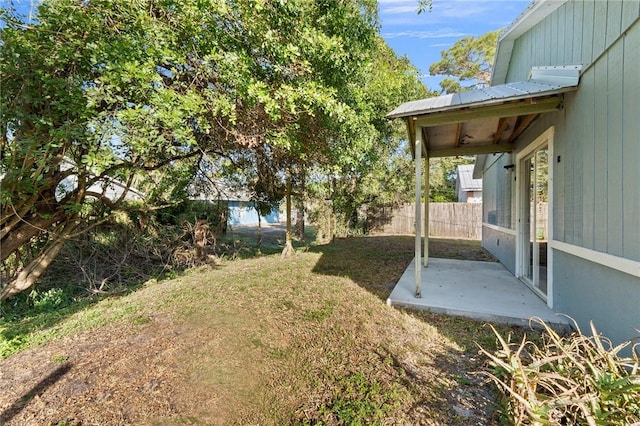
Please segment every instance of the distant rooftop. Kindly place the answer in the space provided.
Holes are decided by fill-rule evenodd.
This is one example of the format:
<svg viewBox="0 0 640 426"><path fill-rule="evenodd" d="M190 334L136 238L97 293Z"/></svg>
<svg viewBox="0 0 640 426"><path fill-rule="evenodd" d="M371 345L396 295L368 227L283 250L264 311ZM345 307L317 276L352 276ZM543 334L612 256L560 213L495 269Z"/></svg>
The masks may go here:
<svg viewBox="0 0 640 426"><path fill-rule="evenodd" d="M461 165L457 166L457 172L460 185L460 188L465 191L482 191L482 179L473 179L473 174L474 164L470 164L468 165Z"/></svg>

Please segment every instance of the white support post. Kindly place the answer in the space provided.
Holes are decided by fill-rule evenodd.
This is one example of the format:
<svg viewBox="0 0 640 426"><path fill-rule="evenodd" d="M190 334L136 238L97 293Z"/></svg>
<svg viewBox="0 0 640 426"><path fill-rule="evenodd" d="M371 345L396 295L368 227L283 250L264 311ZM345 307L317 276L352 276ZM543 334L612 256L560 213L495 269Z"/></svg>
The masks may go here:
<svg viewBox="0 0 640 426"><path fill-rule="evenodd" d="M425 155L425 169L424 173L425 177L425 183L424 196L425 200L424 215L424 253L423 257L424 261L424 267L427 268L429 261L429 203L430 185L430 176L429 159L429 155L428 150Z"/></svg>
<svg viewBox="0 0 640 426"><path fill-rule="evenodd" d="M415 262L415 298L421 298L421 277L422 263L421 259L422 233L421 203L422 165L422 132L420 127L416 127L415 146L415 217Z"/></svg>

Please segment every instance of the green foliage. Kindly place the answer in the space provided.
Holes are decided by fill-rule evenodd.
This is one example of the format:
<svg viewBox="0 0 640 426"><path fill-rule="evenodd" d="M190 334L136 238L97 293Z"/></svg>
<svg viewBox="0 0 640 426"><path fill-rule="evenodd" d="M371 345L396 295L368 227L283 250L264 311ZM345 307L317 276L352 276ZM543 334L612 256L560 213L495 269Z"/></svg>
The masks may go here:
<svg viewBox="0 0 640 426"><path fill-rule="evenodd" d="M321 407L319 411L324 417L333 421L327 423L334 423L344 425L374 425L381 424L384 417L393 407L397 396L392 390L386 391L381 384L375 378L371 379L361 372L356 372L340 379L338 388L334 397L325 407Z"/></svg>
<svg viewBox="0 0 640 426"><path fill-rule="evenodd" d="M3 301L2 312L0 319L0 360L12 354L34 345L50 339L54 332L50 329L62 319L87 306L94 301L88 298L80 297L77 287L67 286L63 288L56 288L29 294L22 294L11 300L11 305Z"/></svg>
<svg viewBox="0 0 640 426"><path fill-rule="evenodd" d="M221 220L226 218L226 212L228 207L226 201L221 201L217 203L204 201L191 200L187 200L160 210L154 215L148 215L149 218L157 218L158 223L162 225L181 226L186 222L193 224L199 219L205 220L211 229L217 229Z"/></svg>
<svg viewBox="0 0 640 426"><path fill-rule="evenodd" d="M640 360L635 352L632 358L621 357L620 352L632 345L629 341L614 347L609 340L598 333L592 323L590 336L583 335L580 330L568 337L561 337L541 320L536 320L545 330L542 343L537 344L524 338L520 343L512 343L493 330L502 346L497 352L481 350L489 359L489 367L484 373L503 392L505 405L503 413L510 423L528 425L628 425L640 422Z"/></svg>
<svg viewBox="0 0 640 426"><path fill-rule="evenodd" d="M322 322L333 314L334 308L335 303L328 300L322 308L318 309L308 310L303 313L303 318L308 321Z"/></svg>
<svg viewBox="0 0 640 426"><path fill-rule="evenodd" d="M6 25L2 30L0 73L3 77L2 115L0 122L1 151L0 172L4 173L0 221L2 228L2 300L32 287L71 234L84 232L116 210L133 210L120 199L110 199L100 188L106 181L116 180L128 189L135 185L145 196L147 204L135 208L144 211L185 198L191 179L207 157L232 162L242 157L251 159L247 168L256 170L250 182L260 209L279 200L283 170L293 163L333 165L350 170L374 150L379 128L390 127L382 117L389 109L374 99L375 89L365 89L381 41L377 35L377 3L372 0L275 2L203 2L195 0L176 2L101 0L80 3L74 0L51 0L39 4L36 22L28 24L6 7L1 9ZM78 184L60 186L69 176ZM93 202L96 209L84 209Z"/></svg>
<svg viewBox="0 0 640 426"><path fill-rule="evenodd" d="M441 52L441 60L431 65L429 70L431 75L444 75L449 77L440 82L443 93L455 93L472 88L479 84L490 84L491 73L500 29L483 35L477 38L472 36L462 38L449 49ZM471 81L474 85L465 87L460 84L465 81Z"/></svg>
<svg viewBox="0 0 640 426"><path fill-rule="evenodd" d="M418 0L418 8L417 13L420 14L424 13L426 11L431 11L432 9L433 3L432 5L432 0Z"/></svg>
<svg viewBox="0 0 640 426"><path fill-rule="evenodd" d="M368 65L357 90L359 116L367 123L366 127L361 126L356 139L338 150L333 151L334 158L328 165L321 165L312 171L308 187L311 199L330 201L331 219L327 219L327 203L317 202L312 213L319 221L336 224L321 228L321 233L330 228L331 235L350 235L367 231L358 226L364 223L361 213L363 206L380 206L408 201L412 197L413 177L412 159L406 140L406 130L400 122L386 120L385 115L398 105L409 100L423 98L434 94L423 85L418 76L418 70L405 58L400 58L379 38L373 59Z"/></svg>

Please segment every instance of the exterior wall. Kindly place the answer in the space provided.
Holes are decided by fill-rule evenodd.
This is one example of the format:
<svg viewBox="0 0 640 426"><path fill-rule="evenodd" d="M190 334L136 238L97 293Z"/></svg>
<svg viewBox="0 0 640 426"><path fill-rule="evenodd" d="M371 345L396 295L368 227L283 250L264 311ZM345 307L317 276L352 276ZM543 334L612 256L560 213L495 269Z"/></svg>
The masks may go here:
<svg viewBox="0 0 640 426"><path fill-rule="evenodd" d="M640 329L640 309L638 305L640 298L640 284L638 278L610 268L605 267L572 255L554 250L554 297L555 303L554 310L568 314L577 321L582 330L590 335L589 323L592 319L596 328L606 336L615 342L620 342L640 335L636 329Z"/></svg>
<svg viewBox="0 0 640 426"><path fill-rule="evenodd" d="M515 230L515 183L514 179L515 175L513 171L509 171L504 167L514 164L511 154L496 154L487 156L483 176L483 222L495 226Z"/></svg>
<svg viewBox="0 0 640 426"><path fill-rule="evenodd" d="M468 191L467 193L466 202L469 203L482 203L482 191Z"/></svg>
<svg viewBox="0 0 640 426"><path fill-rule="evenodd" d="M516 272L516 261L515 257L516 249L516 239L515 232L507 232L503 229L498 229L483 222L482 233L482 246L501 262L514 276Z"/></svg>
<svg viewBox="0 0 640 426"><path fill-rule="evenodd" d="M555 127L553 143L553 240L551 244L553 292L552 297L554 310L565 313L576 319L583 330L589 330L589 321L593 320L598 330L617 342L637 336L640 326L640 262L640 229L640 85L638 79L640 64L640 1L569 1L516 41L507 81L526 79L530 66L584 64L578 91L566 94L563 111L542 114L517 141L517 150L522 149L551 126ZM564 252L554 247L554 241L589 250L590 256L614 256L630 265L626 272Z"/></svg>
<svg viewBox="0 0 640 426"><path fill-rule="evenodd" d="M482 203L482 191L460 190L458 190L458 202L465 203Z"/></svg>
<svg viewBox="0 0 640 426"><path fill-rule="evenodd" d="M253 203L252 202L238 201L228 201L228 225L258 225L258 215ZM279 223L279 213L277 209L274 209L269 215L260 217L263 224L268 223Z"/></svg>
<svg viewBox="0 0 640 426"><path fill-rule="evenodd" d="M527 79L532 66L576 65L582 64L584 70L592 64L637 20L640 15L640 0L615 0L611 1L593 0L570 0L515 41L506 81L522 81Z"/></svg>
<svg viewBox="0 0 640 426"><path fill-rule="evenodd" d="M637 77L640 66L640 20L637 20L624 37L620 38L591 66L583 72L578 91L566 94L564 111L546 114L536 120L519 140L518 147L523 147L551 126L555 126L554 147L554 239L581 247L640 262L640 126L640 88Z"/></svg>
<svg viewBox="0 0 640 426"><path fill-rule="evenodd" d="M514 179L516 173L504 167L514 164L513 156L509 154L487 155L483 175L483 216L482 245L510 271L515 274L515 255L516 251L515 238L515 227L516 223L515 212L515 193L516 187Z"/></svg>
<svg viewBox="0 0 640 426"><path fill-rule="evenodd" d="M457 190L458 197L457 195L458 201L458 202L465 203L467 202L467 196L468 192L459 188ZM458 185L457 185L458 187L460 186Z"/></svg>

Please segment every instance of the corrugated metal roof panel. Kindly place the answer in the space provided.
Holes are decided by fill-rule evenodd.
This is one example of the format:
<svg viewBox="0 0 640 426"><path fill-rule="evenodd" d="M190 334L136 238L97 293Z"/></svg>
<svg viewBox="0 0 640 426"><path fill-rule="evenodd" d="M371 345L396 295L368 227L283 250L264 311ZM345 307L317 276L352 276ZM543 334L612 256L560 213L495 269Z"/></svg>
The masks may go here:
<svg viewBox="0 0 640 426"><path fill-rule="evenodd" d="M461 190L470 191L482 190L482 179L473 179L473 173L474 165L458 165L457 170Z"/></svg>
<svg viewBox="0 0 640 426"><path fill-rule="evenodd" d="M387 118L395 118L428 114L437 112L479 107L496 103L512 101L557 94L576 89L578 83L580 66L575 66L561 68L565 69L572 68L571 74L563 70L563 74L554 80L549 73L545 74L542 80L531 80L486 87L456 94L452 94L408 102L399 106L388 114Z"/></svg>

